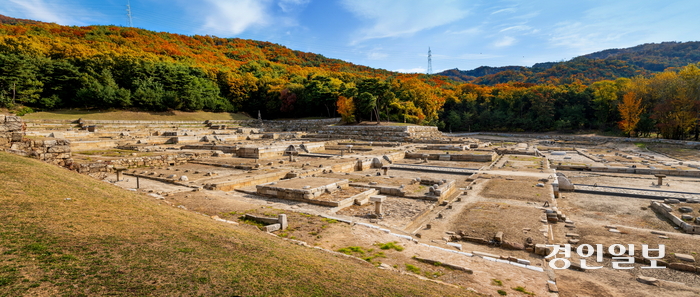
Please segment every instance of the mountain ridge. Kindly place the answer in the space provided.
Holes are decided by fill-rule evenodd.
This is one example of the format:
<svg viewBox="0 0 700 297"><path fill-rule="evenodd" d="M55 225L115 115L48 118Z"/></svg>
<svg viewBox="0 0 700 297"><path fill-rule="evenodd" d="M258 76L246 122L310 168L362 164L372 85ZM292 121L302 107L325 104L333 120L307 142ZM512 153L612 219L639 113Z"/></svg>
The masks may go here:
<svg viewBox="0 0 700 297"><path fill-rule="evenodd" d="M663 71L668 68L684 66L688 64L700 62L700 42L696 41L689 42L667 42L642 44L633 47L608 49L580 56L561 62L547 62L537 63L532 66L507 66L497 67L483 66L470 70L449 69L436 74L450 77L458 81L489 85L510 82L539 83L556 83L569 82L576 79L588 84L600 80L613 80L620 77L629 77L637 75L645 75ZM588 75L583 71L595 73ZM571 69L579 70L572 73Z"/></svg>

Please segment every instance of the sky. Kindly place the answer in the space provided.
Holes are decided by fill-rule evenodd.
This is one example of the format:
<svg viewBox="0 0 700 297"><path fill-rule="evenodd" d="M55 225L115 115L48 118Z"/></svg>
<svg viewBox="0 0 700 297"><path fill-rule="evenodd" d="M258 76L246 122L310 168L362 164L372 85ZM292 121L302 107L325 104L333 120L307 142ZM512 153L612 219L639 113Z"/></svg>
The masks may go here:
<svg viewBox="0 0 700 297"><path fill-rule="evenodd" d="M430 48L433 73L455 68L470 70L480 66L531 66L535 63L565 61L577 56L612 48L624 48L646 43L700 41L699 0L604 0L582 0L572 1L550 0L277 0L0 0L0 15L74 26L97 25L130 26L126 4L131 8L131 25L143 29L189 35L209 35L227 38L242 38L273 42L295 50L311 52L357 64L394 71L426 73L428 69L428 52Z"/></svg>

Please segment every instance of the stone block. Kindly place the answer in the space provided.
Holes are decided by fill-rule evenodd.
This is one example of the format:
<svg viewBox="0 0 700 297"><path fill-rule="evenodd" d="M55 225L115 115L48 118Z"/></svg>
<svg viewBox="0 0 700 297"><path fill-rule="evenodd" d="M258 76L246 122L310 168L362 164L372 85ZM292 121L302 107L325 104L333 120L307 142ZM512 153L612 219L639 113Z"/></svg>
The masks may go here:
<svg viewBox="0 0 700 297"><path fill-rule="evenodd" d="M693 256L692 255L677 253L675 253L675 257L683 261L690 262L695 262L695 260Z"/></svg>
<svg viewBox="0 0 700 297"><path fill-rule="evenodd" d="M525 249L525 247L522 243L504 241L501 245L502 248L510 249L515 250L521 250Z"/></svg>
<svg viewBox="0 0 700 297"><path fill-rule="evenodd" d="M18 142L22 141L24 134L22 133L12 133L11 136L11 141L14 142Z"/></svg>
<svg viewBox="0 0 700 297"><path fill-rule="evenodd" d="M534 250L535 254L543 256L546 256L550 254L551 252L551 247L548 247L544 244L535 244Z"/></svg>
<svg viewBox="0 0 700 297"><path fill-rule="evenodd" d="M286 214L279 214L278 217L278 221L282 230L285 230L288 226L287 218Z"/></svg>
<svg viewBox="0 0 700 297"><path fill-rule="evenodd" d="M53 147L48 147L47 152L50 153L61 153L70 152L70 146L51 146Z"/></svg>
<svg viewBox="0 0 700 297"><path fill-rule="evenodd" d="M499 233L498 231L494 237L493 236L494 241L498 242L500 242L498 243L503 242L503 232L499 231Z"/></svg>
<svg viewBox="0 0 700 297"><path fill-rule="evenodd" d="M382 195L372 195L374 196L370 196L369 201L372 202L384 202L386 200L386 196Z"/></svg>
<svg viewBox="0 0 700 297"><path fill-rule="evenodd" d="M264 231L267 232L271 232L275 231L280 230L281 226L281 224L272 224L264 227Z"/></svg>
<svg viewBox="0 0 700 297"><path fill-rule="evenodd" d="M642 276L641 275L637 277L637 281L638 281L641 283L654 286L660 286L660 281L657 279L652 277L648 277Z"/></svg>
<svg viewBox="0 0 700 297"><path fill-rule="evenodd" d="M681 271L694 272L696 271L696 267L692 265L683 263L671 263L667 266L672 269Z"/></svg>

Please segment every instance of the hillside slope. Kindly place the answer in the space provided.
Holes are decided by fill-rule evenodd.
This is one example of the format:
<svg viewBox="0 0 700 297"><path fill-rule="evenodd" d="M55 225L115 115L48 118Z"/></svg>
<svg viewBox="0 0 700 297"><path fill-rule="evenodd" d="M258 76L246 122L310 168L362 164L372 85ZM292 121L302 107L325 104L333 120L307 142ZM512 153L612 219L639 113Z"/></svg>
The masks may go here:
<svg viewBox="0 0 700 297"><path fill-rule="evenodd" d="M274 43L236 38L221 38L213 36L190 36L119 26L66 26L21 20L0 16L0 107L12 109L17 105L43 110L81 108L102 110L110 108L149 111L165 111L169 110L245 112L254 115L261 111L263 118L338 117L336 102L342 98L353 98L356 104L355 117L359 120L383 112L394 121L436 122L440 101L454 84L447 77L397 73L354 64L318 54L298 51ZM358 99L363 93L365 100Z"/></svg>
<svg viewBox="0 0 700 297"><path fill-rule="evenodd" d="M198 214L159 204L150 197L127 191L97 180L34 160L0 152L0 179L3 185L0 189L0 296L40 295L87 296L110 295L135 296L155 295L180 296L387 296L462 296L470 292L380 270L370 265L295 245L254 230L220 223Z"/></svg>
<svg viewBox="0 0 700 297"><path fill-rule="evenodd" d="M700 42L665 42L661 43L650 43L622 49L611 49L576 57L568 61L539 63L535 64L531 67L514 66L494 67L483 66L467 71L456 69L447 70L437 74L447 76L459 81L489 85L512 82L565 84L577 81L587 84L602 80L613 80L620 77L632 77L636 75L646 75L662 71L670 67L681 67L693 63L700 62Z"/></svg>

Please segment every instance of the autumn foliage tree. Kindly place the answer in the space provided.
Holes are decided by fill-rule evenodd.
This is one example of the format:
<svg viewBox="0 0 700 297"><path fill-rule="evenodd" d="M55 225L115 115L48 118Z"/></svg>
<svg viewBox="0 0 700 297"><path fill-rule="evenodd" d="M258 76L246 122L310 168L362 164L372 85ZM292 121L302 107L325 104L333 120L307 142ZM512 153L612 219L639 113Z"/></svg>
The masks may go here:
<svg viewBox="0 0 700 297"><path fill-rule="evenodd" d="M642 106L642 98L638 96L635 92L627 92L623 97L621 104L618 105L618 109L620 113L622 119L619 123L619 128L628 135L631 136L640 120L640 117L643 111Z"/></svg>
<svg viewBox="0 0 700 297"><path fill-rule="evenodd" d="M353 99L342 96L339 97L336 103L337 107L337 111L341 116L342 121L345 123L355 123L355 105Z"/></svg>

